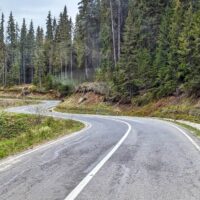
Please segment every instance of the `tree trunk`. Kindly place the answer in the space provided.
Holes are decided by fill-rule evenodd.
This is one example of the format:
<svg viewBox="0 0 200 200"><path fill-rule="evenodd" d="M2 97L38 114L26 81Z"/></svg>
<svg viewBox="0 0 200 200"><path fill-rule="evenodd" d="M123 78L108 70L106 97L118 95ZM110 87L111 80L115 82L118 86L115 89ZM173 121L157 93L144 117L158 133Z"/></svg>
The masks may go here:
<svg viewBox="0 0 200 200"><path fill-rule="evenodd" d="M26 73L25 60L25 55L22 57L24 57L23 60L23 82L25 85L26 81Z"/></svg>
<svg viewBox="0 0 200 200"><path fill-rule="evenodd" d="M111 18L112 32L113 47L113 51L114 65L116 69L117 62L116 55L116 48L115 41L116 43L115 36L114 21L113 13L113 9L112 0L110 0L110 4L111 14Z"/></svg>
<svg viewBox="0 0 200 200"><path fill-rule="evenodd" d="M71 80L73 80L73 54L72 45L71 43L71 48L70 57L70 61L71 75Z"/></svg>
<svg viewBox="0 0 200 200"><path fill-rule="evenodd" d="M86 79L87 81L89 76L88 75L88 68L87 64L88 66L87 59L87 55L85 58L85 73Z"/></svg>
<svg viewBox="0 0 200 200"><path fill-rule="evenodd" d="M62 77L63 69L63 64L61 54L60 56L60 77Z"/></svg>
<svg viewBox="0 0 200 200"><path fill-rule="evenodd" d="M31 83L33 83L34 75L34 66L33 64L31 68L32 68L31 77L32 75L31 79Z"/></svg>
<svg viewBox="0 0 200 200"><path fill-rule="evenodd" d="M121 51L121 0L118 0L118 61L120 59Z"/></svg>
<svg viewBox="0 0 200 200"><path fill-rule="evenodd" d="M42 87L42 68L40 68L40 76L39 74L40 78L40 90Z"/></svg>
<svg viewBox="0 0 200 200"><path fill-rule="evenodd" d="M4 87L7 86L7 54L5 49L5 54L4 67Z"/></svg>

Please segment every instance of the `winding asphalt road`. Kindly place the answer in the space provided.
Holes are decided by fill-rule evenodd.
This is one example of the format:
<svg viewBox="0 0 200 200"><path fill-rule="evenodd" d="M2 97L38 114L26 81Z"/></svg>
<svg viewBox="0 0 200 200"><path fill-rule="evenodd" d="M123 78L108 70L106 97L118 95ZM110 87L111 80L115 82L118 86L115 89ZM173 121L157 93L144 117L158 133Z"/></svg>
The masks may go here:
<svg viewBox="0 0 200 200"><path fill-rule="evenodd" d="M96 116L90 115L76 115L51 112L46 110L57 105L58 101L46 101L39 105L14 108L7 110L11 112L27 113L34 114L39 112L45 115L67 119L72 119L82 121L86 125L85 129L79 132L44 145L7 159L0 162L0 200L71 200L75 199L80 200L200 200L200 148L197 142L192 139L188 133L180 128L170 123L154 119L119 117Z"/></svg>

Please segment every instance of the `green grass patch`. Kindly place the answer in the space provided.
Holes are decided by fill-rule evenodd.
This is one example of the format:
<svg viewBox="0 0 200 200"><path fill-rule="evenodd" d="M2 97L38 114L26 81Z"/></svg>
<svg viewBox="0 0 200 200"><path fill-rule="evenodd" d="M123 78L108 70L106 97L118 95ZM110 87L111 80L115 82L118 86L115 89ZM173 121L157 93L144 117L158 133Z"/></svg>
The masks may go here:
<svg viewBox="0 0 200 200"><path fill-rule="evenodd" d="M0 113L0 158L6 157L28 149L34 147L34 146L42 143L76 131L81 130L84 126L82 123L70 120L61 120L55 119L51 117L33 116L33 115L18 114Z"/></svg>
<svg viewBox="0 0 200 200"><path fill-rule="evenodd" d="M200 130L197 129L193 127L179 122L175 121L173 122L176 123L178 125L183 127L188 130L195 135L199 137L200 137Z"/></svg>

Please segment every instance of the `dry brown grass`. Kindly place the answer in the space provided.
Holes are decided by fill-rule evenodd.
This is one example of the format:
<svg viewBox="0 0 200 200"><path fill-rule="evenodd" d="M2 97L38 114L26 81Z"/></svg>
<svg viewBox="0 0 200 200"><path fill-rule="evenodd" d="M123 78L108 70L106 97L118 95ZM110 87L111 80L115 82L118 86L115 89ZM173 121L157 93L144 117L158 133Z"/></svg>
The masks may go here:
<svg viewBox="0 0 200 200"><path fill-rule="evenodd" d="M158 117L165 118L180 119L187 120L195 122L200 123L200 99L194 99L183 97L174 97L174 96L166 98L161 99L157 101L154 101L142 106L132 105L126 105L112 104L104 102L104 97L100 95L95 94L91 92L84 94L77 93L68 98L61 104L56 109L63 112L82 113L102 114L111 115L120 115L133 116L137 116L146 117L144 116L153 117ZM79 103L80 98L85 98L83 102Z"/></svg>
<svg viewBox="0 0 200 200"><path fill-rule="evenodd" d="M0 88L0 98L8 98L31 99L45 100L48 99L57 99L59 98L59 94L55 91L45 91L45 89L43 88L39 89L39 88L33 85L29 84L25 84L23 85L19 85L11 87L5 88ZM29 94L25 96L22 95L22 91L24 90L25 87L29 92Z"/></svg>
<svg viewBox="0 0 200 200"><path fill-rule="evenodd" d="M14 99L13 99L0 99L0 109L5 109L11 107L22 106L26 105L35 104L39 103L39 102L31 100Z"/></svg>

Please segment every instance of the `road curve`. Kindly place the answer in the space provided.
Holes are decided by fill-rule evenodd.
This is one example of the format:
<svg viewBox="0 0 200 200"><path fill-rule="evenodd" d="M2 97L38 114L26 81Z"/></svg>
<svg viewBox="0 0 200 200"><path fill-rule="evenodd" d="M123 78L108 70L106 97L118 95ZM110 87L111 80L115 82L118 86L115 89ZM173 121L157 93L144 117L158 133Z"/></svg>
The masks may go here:
<svg viewBox="0 0 200 200"><path fill-rule="evenodd" d="M66 114L46 111L57 105L58 101L46 101L41 104L33 106L25 106L6 110L12 112L33 114L38 113L59 118L72 119L78 120L84 122L87 126L83 131L47 144L0 162L0 200L71 200L75 199L80 200L108 200L112 199L117 200L200 200L200 153L193 143L178 129L168 123L154 119L119 117L108 117L89 115Z"/></svg>

